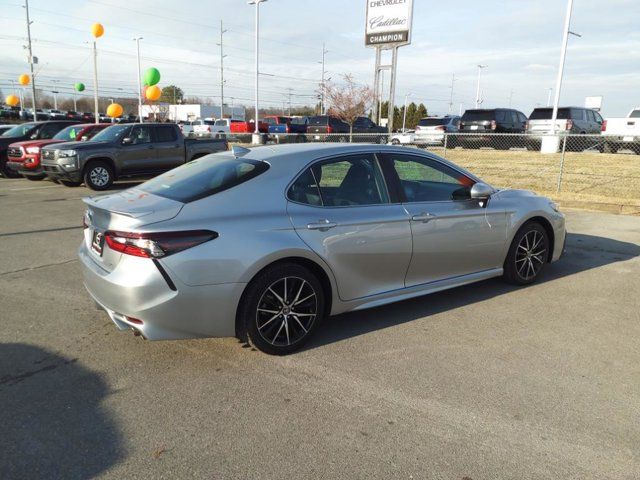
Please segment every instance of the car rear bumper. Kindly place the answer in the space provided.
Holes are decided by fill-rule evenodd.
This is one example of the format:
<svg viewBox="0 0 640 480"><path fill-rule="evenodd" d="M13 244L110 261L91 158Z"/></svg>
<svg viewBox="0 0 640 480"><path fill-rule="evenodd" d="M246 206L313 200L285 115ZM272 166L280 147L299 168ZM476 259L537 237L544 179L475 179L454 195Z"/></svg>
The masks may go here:
<svg viewBox="0 0 640 480"><path fill-rule="evenodd" d="M110 272L104 269L92 258L94 254L83 241L78 252L85 288L98 305L106 312L120 330L133 329L149 340L164 340L206 337L226 337L235 335L235 317L238 304L246 283L230 283L214 285L188 286L183 283L165 267L160 266L169 279L168 281L153 260L123 255L116 267Z"/></svg>

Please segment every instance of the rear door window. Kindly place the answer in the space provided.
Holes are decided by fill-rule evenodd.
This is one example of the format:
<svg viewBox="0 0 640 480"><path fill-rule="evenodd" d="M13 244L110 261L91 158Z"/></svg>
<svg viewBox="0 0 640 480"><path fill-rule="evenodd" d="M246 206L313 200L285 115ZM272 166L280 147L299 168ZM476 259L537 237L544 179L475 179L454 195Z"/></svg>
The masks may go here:
<svg viewBox="0 0 640 480"><path fill-rule="evenodd" d="M462 117L462 121L490 121L495 119L495 110L466 110Z"/></svg>
<svg viewBox="0 0 640 480"><path fill-rule="evenodd" d="M177 135L174 128L168 125L166 126L158 126L154 128L155 137L155 141L162 143L163 142L173 142L177 140Z"/></svg>
<svg viewBox="0 0 640 480"><path fill-rule="evenodd" d="M419 119L418 126L419 126L423 127L444 125L447 121L446 119L442 118L424 118L420 120Z"/></svg>

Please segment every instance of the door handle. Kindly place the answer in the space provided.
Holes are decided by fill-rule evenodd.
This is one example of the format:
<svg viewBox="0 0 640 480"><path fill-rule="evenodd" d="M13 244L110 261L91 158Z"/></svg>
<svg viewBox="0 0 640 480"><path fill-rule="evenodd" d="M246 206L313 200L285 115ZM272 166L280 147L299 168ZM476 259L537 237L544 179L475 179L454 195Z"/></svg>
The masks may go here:
<svg viewBox="0 0 640 480"><path fill-rule="evenodd" d="M329 221L328 219L322 219L315 223L309 223L306 227L310 230L315 230L326 231L337 226L337 223Z"/></svg>
<svg viewBox="0 0 640 480"><path fill-rule="evenodd" d="M437 217L435 215L427 212L423 212L417 215L413 215L411 218L412 221L421 222L425 223Z"/></svg>

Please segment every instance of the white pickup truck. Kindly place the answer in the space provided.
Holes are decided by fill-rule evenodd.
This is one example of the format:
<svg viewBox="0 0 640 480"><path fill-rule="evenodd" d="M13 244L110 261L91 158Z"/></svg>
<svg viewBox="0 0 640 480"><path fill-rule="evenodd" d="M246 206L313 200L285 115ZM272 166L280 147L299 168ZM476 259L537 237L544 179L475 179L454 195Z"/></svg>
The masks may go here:
<svg viewBox="0 0 640 480"><path fill-rule="evenodd" d="M607 153L615 153L619 150L630 150L640 155L640 107L636 107L630 111L627 117L621 118L609 118L604 121L602 126L603 146L603 151Z"/></svg>

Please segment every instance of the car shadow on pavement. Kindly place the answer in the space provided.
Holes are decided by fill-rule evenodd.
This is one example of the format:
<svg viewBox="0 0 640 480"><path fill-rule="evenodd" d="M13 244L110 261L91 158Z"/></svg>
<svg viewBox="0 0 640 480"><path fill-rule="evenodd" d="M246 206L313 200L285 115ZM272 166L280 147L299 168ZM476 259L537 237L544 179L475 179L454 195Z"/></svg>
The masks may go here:
<svg viewBox="0 0 640 480"><path fill-rule="evenodd" d="M54 478L75 479L94 478L120 460L123 455L120 433L109 413L100 405L108 393L108 388L100 375L78 365L76 358L66 358L36 346L14 343L0 345L0 479Z"/></svg>
<svg viewBox="0 0 640 480"><path fill-rule="evenodd" d="M325 319L315 336L303 350L316 348L324 345L404 323L492 298L522 288L504 283L498 278L476 283L371 309L346 313ZM598 236L568 233L565 253L559 261L547 266L538 283L548 282L596 268L640 256L640 245Z"/></svg>

